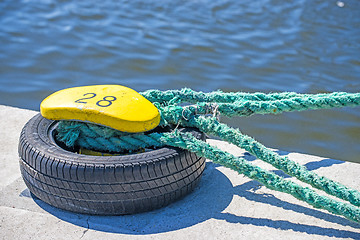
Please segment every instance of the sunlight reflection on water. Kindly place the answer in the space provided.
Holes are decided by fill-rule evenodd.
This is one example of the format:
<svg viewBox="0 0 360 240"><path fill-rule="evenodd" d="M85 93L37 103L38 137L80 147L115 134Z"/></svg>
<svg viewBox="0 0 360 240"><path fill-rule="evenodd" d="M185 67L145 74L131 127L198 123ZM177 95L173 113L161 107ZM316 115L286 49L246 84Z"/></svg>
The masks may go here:
<svg viewBox="0 0 360 240"><path fill-rule="evenodd" d="M105 0L99 4L95 1L24 1L20 4L15 1L6 0L0 3L1 14L0 51L0 103L9 105L38 110L41 100L54 91L74 86L109 83L125 85L140 91L148 89L178 89L184 87L205 91L220 89L227 91L265 92L290 91L312 93L338 91L360 92L360 44L360 2L355 0L345 1L307 1L299 0L288 2L275 0L241 1L216 0L184 1L179 0L147 2L138 0L117 2ZM277 116L255 116L248 118L226 120L232 125L239 126L246 132L269 146L290 151L297 151L359 162L360 109L347 109L285 114Z"/></svg>

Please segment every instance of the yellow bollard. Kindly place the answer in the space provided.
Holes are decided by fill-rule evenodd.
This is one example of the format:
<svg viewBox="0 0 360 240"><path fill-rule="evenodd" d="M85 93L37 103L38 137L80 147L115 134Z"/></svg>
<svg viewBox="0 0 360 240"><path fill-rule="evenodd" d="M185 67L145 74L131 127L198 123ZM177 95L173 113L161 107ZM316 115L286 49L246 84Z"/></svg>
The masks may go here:
<svg viewBox="0 0 360 240"><path fill-rule="evenodd" d="M40 106L40 111L43 117L52 120L72 120L89 122L106 126L116 129L123 132L128 132L132 133L148 131L154 129L160 123L160 115L158 109L149 101L137 92L129 88L119 85L95 85L91 86L75 87L61 90L52 94L43 100Z"/></svg>

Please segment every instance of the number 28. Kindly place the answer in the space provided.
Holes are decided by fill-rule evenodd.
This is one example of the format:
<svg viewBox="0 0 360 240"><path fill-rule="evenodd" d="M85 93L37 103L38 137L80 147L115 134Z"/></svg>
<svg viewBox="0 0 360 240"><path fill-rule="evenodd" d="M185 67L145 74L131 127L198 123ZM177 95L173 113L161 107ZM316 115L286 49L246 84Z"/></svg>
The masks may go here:
<svg viewBox="0 0 360 240"><path fill-rule="evenodd" d="M104 96L103 99L100 100L96 102L96 105L100 107L107 107L111 105L117 98L114 96ZM87 104L88 102L84 100L86 100L91 99L96 97L98 95L95 93L85 93L83 98L82 98L75 100L75 103L80 103Z"/></svg>

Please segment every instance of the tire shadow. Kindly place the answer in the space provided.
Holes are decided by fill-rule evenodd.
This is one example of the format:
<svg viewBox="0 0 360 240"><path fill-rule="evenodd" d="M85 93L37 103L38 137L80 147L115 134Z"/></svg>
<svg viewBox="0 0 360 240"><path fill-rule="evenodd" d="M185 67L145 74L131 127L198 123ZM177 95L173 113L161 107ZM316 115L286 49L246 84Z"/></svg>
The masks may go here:
<svg viewBox="0 0 360 240"><path fill-rule="evenodd" d="M33 196L35 203L44 210L62 220L84 228L113 233L132 234L153 234L172 231L189 227L207 220L222 212L231 202L233 197L233 186L229 179L221 172L215 168L217 165L211 162L206 162L206 166L200 183L193 192L181 199L163 208L148 212L131 215L115 216L96 216L92 215L78 214L55 208L40 200Z"/></svg>
<svg viewBox="0 0 360 240"><path fill-rule="evenodd" d="M115 233L137 235L141 235L162 233L187 228L212 218L222 220L231 223L239 223L244 225L263 226L275 229L286 230L291 230L304 233L330 237L344 237L356 239L360 239L360 233L351 231L296 223L285 220L275 220L264 218L259 218L244 216L239 216L224 211L231 202L235 194L250 201L260 202L266 204L295 212L305 214L323 220L345 226L350 226L354 228L360 228L360 224L355 223L342 217L323 212L313 208L311 206L307 207L287 202L277 198L271 194L264 194L256 192L262 185L255 181L250 181L237 186L233 186L229 179L221 172L215 168L220 166L211 162L207 162L205 170L199 185L192 193L178 201L160 209L149 212L132 215L116 216L97 216L73 213L55 208L47 204L33 196L36 203L44 210L62 220L85 228L84 233L89 229L106 232Z"/></svg>

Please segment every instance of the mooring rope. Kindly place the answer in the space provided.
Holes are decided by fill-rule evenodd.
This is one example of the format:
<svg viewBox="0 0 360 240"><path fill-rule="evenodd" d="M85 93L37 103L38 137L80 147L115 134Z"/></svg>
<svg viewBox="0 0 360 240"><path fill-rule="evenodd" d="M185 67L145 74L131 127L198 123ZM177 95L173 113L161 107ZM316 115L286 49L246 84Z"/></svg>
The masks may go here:
<svg viewBox="0 0 360 240"><path fill-rule="evenodd" d="M360 209L355 206L360 206L360 192L355 190L308 170L303 166L285 157L281 156L245 134L218 121L216 116L220 114L228 116L248 116L254 114L275 114L291 111L301 111L309 109L319 109L360 105L360 93L343 93L345 92L321 94L273 93L269 94L259 93L224 93L219 91L211 93L196 92L188 89L163 91L153 90L141 93L156 105L161 115L161 125L168 125L194 127L205 133L212 134L220 138L244 149L251 154L288 174L308 184L329 194L349 202L345 203L318 194L309 188L303 187L293 182L261 168L254 166L244 159L236 157L180 131L176 130L170 133L156 133L126 134L113 129L88 123L65 121L60 121L57 128L58 133L57 138L69 147L78 146L92 150L113 152L132 151L140 148L157 147L167 145L178 147L194 152L211 160L221 164L262 183L270 189L288 193L299 199L304 201L315 207L325 209L332 213L344 216L349 219L360 223ZM193 105L180 106L181 103L193 103Z"/></svg>
<svg viewBox="0 0 360 240"><path fill-rule="evenodd" d="M196 103L203 102L213 102L232 103L236 101L250 100L253 101L271 101L294 98L295 97L299 97L303 98L310 97L322 97L343 96L347 96L350 94L346 92L340 92L317 94L301 94L293 92L270 93L268 94L260 92L253 93L237 92L230 92L214 91L209 93L199 92L193 90L188 88L184 88L180 90L169 90L165 91L155 90L148 90L142 93L141 94L145 97L152 102L166 103L171 102L177 102L175 103L184 102Z"/></svg>

